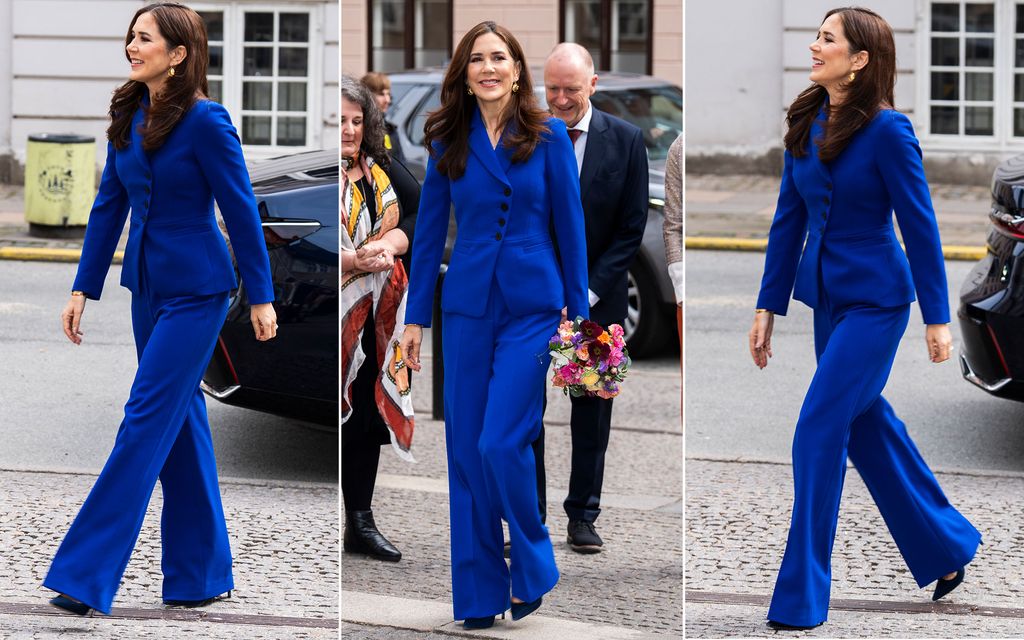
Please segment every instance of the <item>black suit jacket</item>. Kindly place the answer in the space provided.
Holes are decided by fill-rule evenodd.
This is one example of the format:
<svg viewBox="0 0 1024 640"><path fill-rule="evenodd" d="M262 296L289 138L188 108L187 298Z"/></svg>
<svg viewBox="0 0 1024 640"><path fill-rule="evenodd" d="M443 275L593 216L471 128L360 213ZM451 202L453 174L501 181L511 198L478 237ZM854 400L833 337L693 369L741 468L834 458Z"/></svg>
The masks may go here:
<svg viewBox="0 0 1024 640"><path fill-rule="evenodd" d="M648 214L649 179L647 154L641 130L628 122L592 107L593 111L580 177L580 184L586 229L589 287L601 300L591 308L590 319L603 325L623 321L627 312L627 272L641 245Z"/></svg>

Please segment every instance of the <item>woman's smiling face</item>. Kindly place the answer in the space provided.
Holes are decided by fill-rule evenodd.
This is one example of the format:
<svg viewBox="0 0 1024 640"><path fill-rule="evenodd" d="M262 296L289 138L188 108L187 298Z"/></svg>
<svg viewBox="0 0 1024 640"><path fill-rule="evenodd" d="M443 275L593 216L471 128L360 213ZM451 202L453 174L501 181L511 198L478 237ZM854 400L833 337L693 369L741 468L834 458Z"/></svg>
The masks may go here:
<svg viewBox="0 0 1024 640"><path fill-rule="evenodd" d="M846 37L844 32L840 13L834 13L825 20L819 29L816 40L809 46L811 52L812 64L809 80L826 88L834 88L847 81L850 73L864 65L855 65L856 53L850 54L850 44Z"/></svg>
<svg viewBox="0 0 1024 640"><path fill-rule="evenodd" d="M518 82L520 71L520 63L513 60L506 43L496 33L486 33L475 39L466 72L467 84L481 102L504 101L511 95L513 83Z"/></svg>

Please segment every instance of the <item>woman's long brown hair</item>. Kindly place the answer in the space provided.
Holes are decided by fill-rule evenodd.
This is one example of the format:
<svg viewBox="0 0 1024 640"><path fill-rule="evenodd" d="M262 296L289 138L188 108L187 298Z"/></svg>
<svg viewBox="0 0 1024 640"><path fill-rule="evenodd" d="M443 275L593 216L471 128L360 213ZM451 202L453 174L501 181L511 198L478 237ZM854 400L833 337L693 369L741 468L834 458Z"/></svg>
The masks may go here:
<svg viewBox="0 0 1024 640"><path fill-rule="evenodd" d="M426 120L424 142L432 157L436 155L432 143L439 142L445 148L436 165L437 171L451 179L458 179L464 174L469 150L469 128L476 99L466 92L466 72L476 38L487 33L493 33L503 40L508 48L512 61L520 63L519 90L513 93L502 118L504 124L503 147L514 149L513 162L524 162L531 156L543 134L549 131L546 122L549 115L539 108L523 50L511 32L491 21L485 21L470 29L460 41L449 64L441 88L440 107L431 113Z"/></svg>
<svg viewBox="0 0 1024 640"><path fill-rule="evenodd" d="M826 162L833 160L843 151L854 134L872 120L881 108L891 108L894 104L894 91L896 67L894 37L890 25L878 14L868 9L857 7L846 7L829 10L822 22L834 14L839 14L845 36L848 40L850 55L865 50L869 55L867 64L856 73L855 81L844 83L845 94L840 105L832 107L821 138L815 140L820 160ZM822 85L813 84L802 92L790 106L787 115L788 129L784 139L786 149L795 157L803 157L807 152L812 123L829 95Z"/></svg>
<svg viewBox="0 0 1024 640"><path fill-rule="evenodd" d="M183 45L188 53L185 60L175 67L175 75L168 78L158 100L151 99L142 132L142 147L147 151L159 148L176 125L200 96L208 96L207 70L209 59L206 25L194 10L178 3L162 2L148 5L138 10L132 20L125 38L125 58L131 60L126 48L132 40L132 32L139 17L144 13L151 13L162 37L166 40L168 51ZM139 108L146 91L146 83L130 80L115 91L109 109L111 123L107 130L107 136L117 150L125 148L130 144L132 117Z"/></svg>

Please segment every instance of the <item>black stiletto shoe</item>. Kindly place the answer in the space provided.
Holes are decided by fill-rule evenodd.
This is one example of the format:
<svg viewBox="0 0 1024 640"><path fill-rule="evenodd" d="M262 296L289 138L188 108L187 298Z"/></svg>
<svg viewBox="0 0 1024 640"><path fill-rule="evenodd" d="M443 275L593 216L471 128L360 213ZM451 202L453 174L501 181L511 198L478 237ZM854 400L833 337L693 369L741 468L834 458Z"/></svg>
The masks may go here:
<svg viewBox="0 0 1024 640"><path fill-rule="evenodd" d="M932 597L932 601L937 601L958 587L963 582L965 575L965 568L961 568L957 572L955 577L950 579L944 579L940 578L937 580L935 590Z"/></svg>
<svg viewBox="0 0 1024 640"><path fill-rule="evenodd" d="M88 615L92 608L87 605L62 594L51 599L49 603L70 613L80 616L84 616Z"/></svg>
<svg viewBox="0 0 1024 640"><path fill-rule="evenodd" d="M472 618L472 617L464 619L463 624L463 629L484 629L492 627L496 616L492 616Z"/></svg>
<svg viewBox="0 0 1024 640"><path fill-rule="evenodd" d="M537 599L531 602L511 603L511 612L513 620L518 620L532 613L538 609L542 602L542 597L538 597Z"/></svg>
<svg viewBox="0 0 1024 640"><path fill-rule="evenodd" d="M789 625L789 624L768 620L766 625L770 628L777 630L809 630L821 626L822 622L811 626Z"/></svg>
<svg viewBox="0 0 1024 640"><path fill-rule="evenodd" d="M229 599L233 591L229 590L226 595L226 597L220 596L215 596L210 598L199 600L179 600L167 599L163 600L163 603L168 606L175 606L189 608L197 608L202 607L222 599Z"/></svg>

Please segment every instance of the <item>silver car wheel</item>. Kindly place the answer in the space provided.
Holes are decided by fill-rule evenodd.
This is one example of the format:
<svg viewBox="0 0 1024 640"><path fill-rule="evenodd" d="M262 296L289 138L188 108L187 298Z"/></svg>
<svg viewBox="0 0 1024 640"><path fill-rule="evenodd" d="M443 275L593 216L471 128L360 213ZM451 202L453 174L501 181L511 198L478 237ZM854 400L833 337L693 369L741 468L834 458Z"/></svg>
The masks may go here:
<svg viewBox="0 0 1024 640"><path fill-rule="evenodd" d="M631 340L639 325L642 309L642 304L638 285L635 279L632 271L627 271L627 313L624 324L624 337L627 342Z"/></svg>

